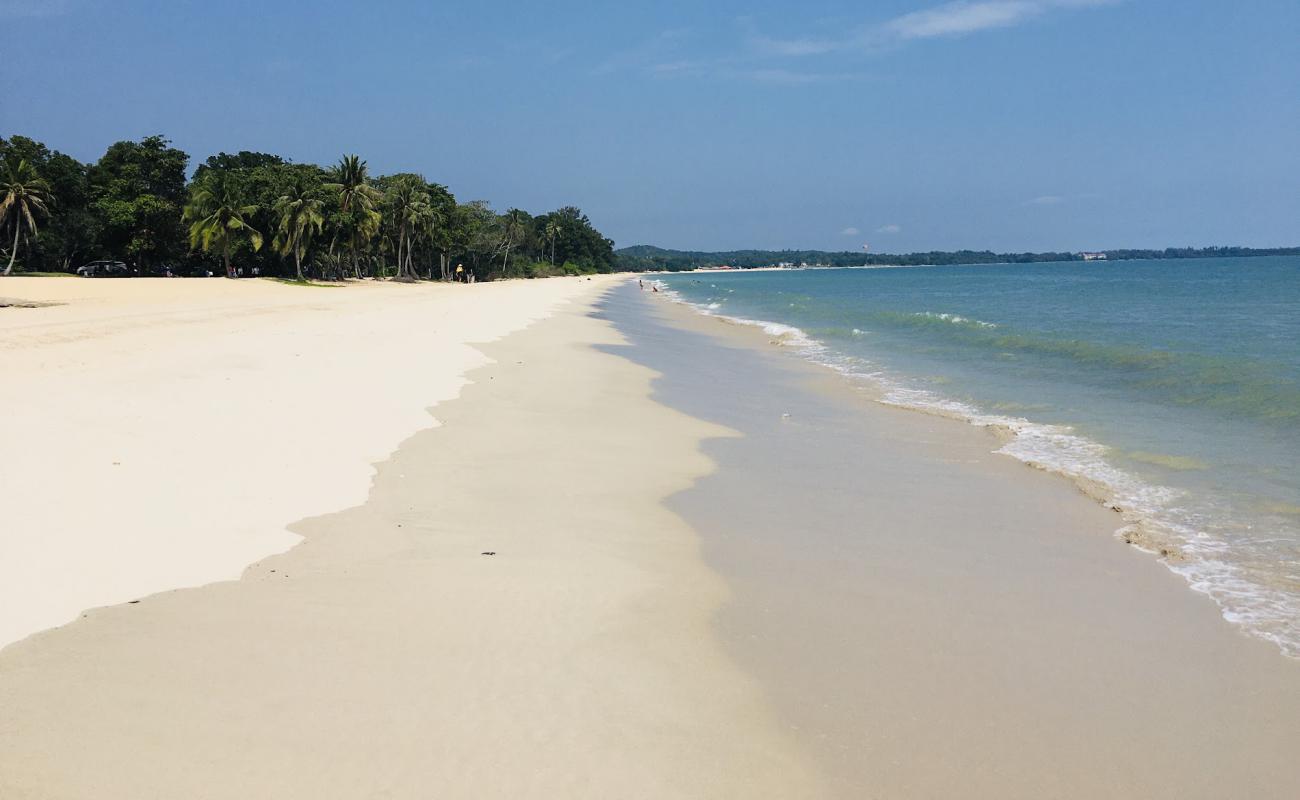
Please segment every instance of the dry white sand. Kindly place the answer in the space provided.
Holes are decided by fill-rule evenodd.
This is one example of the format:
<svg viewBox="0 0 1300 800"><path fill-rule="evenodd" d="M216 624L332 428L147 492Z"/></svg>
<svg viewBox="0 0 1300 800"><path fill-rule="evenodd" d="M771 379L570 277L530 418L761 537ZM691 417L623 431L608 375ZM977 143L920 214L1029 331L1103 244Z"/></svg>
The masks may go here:
<svg viewBox="0 0 1300 800"><path fill-rule="evenodd" d="M458 393L466 371L486 361L469 343L494 340L545 316L564 300L587 294L602 282L573 279L465 285L354 284L344 288L299 287L258 280L8 278L0 282L0 295L24 300L65 303L43 308L0 307L0 645L69 621L86 608L128 601L162 590L236 578L249 563L299 542L285 527L294 520L355 505L365 499L373 470L407 435L436 423L425 409Z"/></svg>
<svg viewBox="0 0 1300 800"><path fill-rule="evenodd" d="M712 467L698 450L702 438L727 433L650 401L651 371L592 346L620 342L608 323L588 314L589 294L524 332L483 348L496 361L473 371L460 397L433 409L443 424L410 437L379 469L365 504L293 525L303 544L251 566L241 580L170 592L89 613L72 624L33 635L0 653L0 798L32 798L523 798L803 797L819 794L816 777L771 716L760 688L726 658L709 625L726 587L700 560L695 533L661 503ZM488 304L457 294L470 312L431 299L415 301L391 323L330 313L297 352L347 380L314 378L313 387L328 389L300 437L330 439L357 415L391 410L397 402L371 383L383 372L360 356L388 363L388 338L477 338L468 317L490 313ZM297 482L255 463L273 452L236 432L246 418L235 414L209 423L249 444L241 460L221 461L195 499L221 518L281 481ZM575 290L559 282L481 288L490 300L533 311ZM262 397L266 384L285 385L271 370L230 379ZM97 530L106 537L130 527L111 511ZM388 366L409 371L422 349L394 344L406 357ZM485 362L456 343L443 348L446 359ZM125 483L120 493L153 497L151 485ZM277 311L274 318L310 322L308 313ZM175 425L203 426L203 414L192 414ZM360 327L364 346L342 343ZM454 375L434 388L454 390ZM329 454L306 442L315 459Z"/></svg>

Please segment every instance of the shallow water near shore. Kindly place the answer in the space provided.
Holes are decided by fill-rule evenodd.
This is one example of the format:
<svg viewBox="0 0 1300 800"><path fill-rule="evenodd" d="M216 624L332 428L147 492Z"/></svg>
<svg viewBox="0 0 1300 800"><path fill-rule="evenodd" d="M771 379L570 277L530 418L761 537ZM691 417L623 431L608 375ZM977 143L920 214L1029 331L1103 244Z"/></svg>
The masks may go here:
<svg viewBox="0 0 1300 800"><path fill-rule="evenodd" d="M688 414L735 429L743 436L708 441L704 450L720 467L668 503L700 532L706 559L732 585L733 597L715 626L736 659L763 681L788 726L820 758L838 797L1291 797L1300 787L1291 755L1300 742L1300 672L1269 643L1248 636L1223 620L1209 599L1189 592L1180 578L1112 538L1120 516L1083 496L1068 481L1035 472L995 452L999 438L953 420L874 404L834 375L768 343L768 337L750 328L729 326L637 291L635 285L610 292L601 309L630 342L617 352L656 369L655 398Z"/></svg>
<svg viewBox="0 0 1300 800"><path fill-rule="evenodd" d="M1300 656L1300 518L1293 511L1300 503L1300 257L1263 258L733 273L681 274L661 278L671 294L704 313L762 327L774 341L840 373L881 402L958 418L1005 433L1003 452L1031 465L1071 477L1092 496L1123 512L1121 537L1158 555L1196 590L1213 598L1227 619L1294 656Z"/></svg>

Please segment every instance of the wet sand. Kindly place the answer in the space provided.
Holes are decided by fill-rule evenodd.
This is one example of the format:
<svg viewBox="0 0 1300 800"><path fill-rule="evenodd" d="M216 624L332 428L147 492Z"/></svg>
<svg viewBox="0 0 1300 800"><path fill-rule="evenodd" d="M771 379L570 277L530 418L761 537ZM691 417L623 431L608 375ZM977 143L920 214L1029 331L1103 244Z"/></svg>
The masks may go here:
<svg viewBox="0 0 1300 800"><path fill-rule="evenodd" d="M825 769L834 796L895 798L1292 798L1300 793L1300 663L1225 623L1216 606L1150 557L1115 539L1119 516L1088 499L1069 482L992 453L1000 443L987 432L958 422L873 403L838 376L784 351L759 330L708 318L670 302L626 291L610 295L606 311L633 344L626 355L663 373L655 385L656 400L744 434L704 444L720 468L668 502L700 533L706 559L733 586L734 596L718 618L718 629L738 661L762 680L781 713Z"/></svg>

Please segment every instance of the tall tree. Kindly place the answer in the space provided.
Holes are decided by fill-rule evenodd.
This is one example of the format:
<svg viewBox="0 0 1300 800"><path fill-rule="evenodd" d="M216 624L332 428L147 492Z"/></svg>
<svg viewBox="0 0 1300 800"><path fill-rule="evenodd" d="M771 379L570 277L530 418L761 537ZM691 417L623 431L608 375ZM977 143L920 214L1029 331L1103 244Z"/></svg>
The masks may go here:
<svg viewBox="0 0 1300 800"><path fill-rule="evenodd" d="M546 222L544 230L546 238L550 241L550 263L553 268L555 264L555 246L556 240L563 228L557 219L551 218Z"/></svg>
<svg viewBox="0 0 1300 800"><path fill-rule="evenodd" d="M417 278L413 266L413 233L424 223L429 211L429 203L424 181L420 176L411 174L394 175L387 193L387 207L395 234L397 272L398 278L413 279Z"/></svg>
<svg viewBox="0 0 1300 800"><path fill-rule="evenodd" d="M16 260L23 231L27 230L27 238L34 238L37 234L36 214L47 215L50 198L49 186L25 159L14 162L6 160L4 179L0 186L0 224L13 224L14 234L9 260L3 275L11 275Z"/></svg>
<svg viewBox="0 0 1300 800"><path fill-rule="evenodd" d="M333 170L334 182L327 184L327 188L338 193L340 204L340 219L347 228L346 233L355 278L361 278L358 255L362 238L372 238L377 231L378 223L374 208L380 198L380 193L369 184L367 162L354 154L343 156Z"/></svg>
<svg viewBox="0 0 1300 800"><path fill-rule="evenodd" d="M516 208L510 208L501 219L501 236L498 248L502 253L502 277L509 277L509 259L511 250L518 244L527 231L532 219L526 212Z"/></svg>
<svg viewBox="0 0 1300 800"><path fill-rule="evenodd" d="M282 255L293 254L297 279L303 281L302 260L311 237L321 232L324 223L323 208L324 203L315 190L305 179L298 177L293 183L287 193L279 197L273 207L278 220L278 233L273 243Z"/></svg>
<svg viewBox="0 0 1300 800"><path fill-rule="evenodd" d="M237 176L229 172L213 171L193 187L190 200L184 211L184 220L190 223L189 232L190 248L211 252L214 246L222 256L228 279L236 277L230 258L232 246L237 236L247 236L254 250L260 250L263 240L261 234L245 220L257 211L258 206L245 203Z"/></svg>
<svg viewBox="0 0 1300 800"><path fill-rule="evenodd" d="M138 142L124 141L113 144L90 172L91 192L97 212L103 219L102 248L115 256L133 258L141 265L178 257L185 251L181 209L186 197L185 177L188 155L161 136L149 136Z"/></svg>

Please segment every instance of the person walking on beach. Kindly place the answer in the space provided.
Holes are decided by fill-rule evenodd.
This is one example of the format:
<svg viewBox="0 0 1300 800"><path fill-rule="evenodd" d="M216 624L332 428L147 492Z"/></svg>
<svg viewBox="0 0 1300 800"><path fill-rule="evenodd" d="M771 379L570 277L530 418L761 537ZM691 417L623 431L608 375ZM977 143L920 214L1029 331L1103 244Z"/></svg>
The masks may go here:
<svg viewBox="0 0 1300 800"><path fill-rule="evenodd" d="M455 280L458 282L467 282L464 272L463 265L458 264L455 271Z"/></svg>

